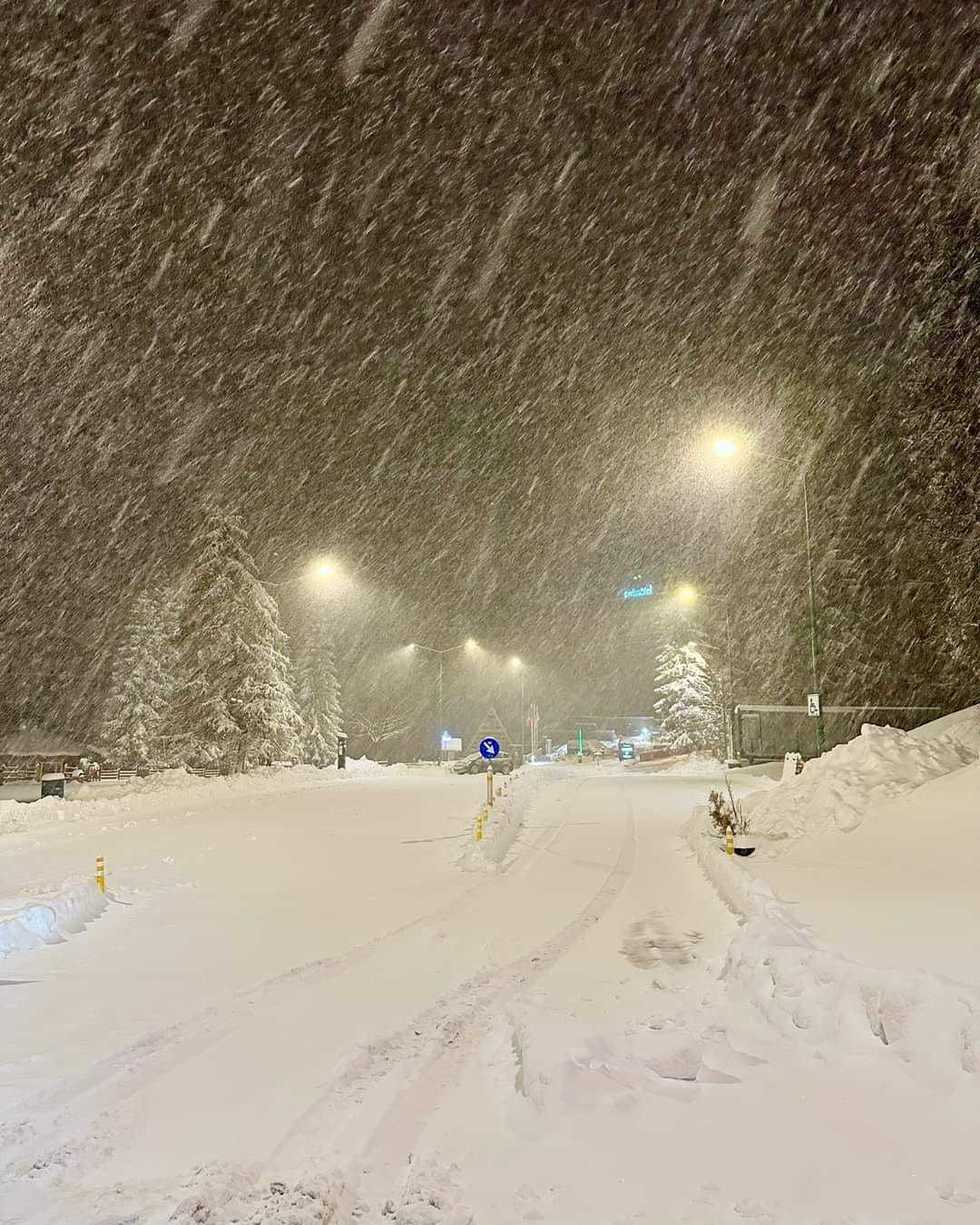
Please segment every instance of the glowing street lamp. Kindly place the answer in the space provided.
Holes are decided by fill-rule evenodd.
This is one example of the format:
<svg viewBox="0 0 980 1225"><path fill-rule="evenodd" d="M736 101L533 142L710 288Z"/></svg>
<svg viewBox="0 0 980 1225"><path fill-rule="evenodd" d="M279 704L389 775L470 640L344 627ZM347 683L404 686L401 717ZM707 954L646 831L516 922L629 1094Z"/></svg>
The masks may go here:
<svg viewBox="0 0 980 1225"><path fill-rule="evenodd" d="M322 590L328 587L332 588L346 581L346 577L337 562L331 558L324 556L314 560L300 573L289 579L274 582L269 580L263 580L264 586L280 589L292 586L299 583L308 583Z"/></svg>
<svg viewBox="0 0 980 1225"><path fill-rule="evenodd" d="M721 436L714 439L712 445L714 452L718 458L727 460L732 459L739 453L739 445L735 440L729 437Z"/></svg>
<svg viewBox="0 0 980 1225"><path fill-rule="evenodd" d="M699 593L696 588L688 584L683 584L674 591L674 598L677 603L683 606L691 606L698 602L699 597Z"/></svg>

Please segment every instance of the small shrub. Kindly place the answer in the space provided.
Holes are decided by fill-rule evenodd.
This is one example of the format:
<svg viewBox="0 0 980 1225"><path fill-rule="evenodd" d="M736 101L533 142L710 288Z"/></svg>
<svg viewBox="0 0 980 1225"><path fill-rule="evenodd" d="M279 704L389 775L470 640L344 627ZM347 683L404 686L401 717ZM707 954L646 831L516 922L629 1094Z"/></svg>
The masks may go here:
<svg viewBox="0 0 980 1225"><path fill-rule="evenodd" d="M709 815L713 828L722 837L730 826L735 834L747 834L749 827L748 818L733 795L730 785L726 781L727 797L720 791L714 789L709 793L708 802Z"/></svg>

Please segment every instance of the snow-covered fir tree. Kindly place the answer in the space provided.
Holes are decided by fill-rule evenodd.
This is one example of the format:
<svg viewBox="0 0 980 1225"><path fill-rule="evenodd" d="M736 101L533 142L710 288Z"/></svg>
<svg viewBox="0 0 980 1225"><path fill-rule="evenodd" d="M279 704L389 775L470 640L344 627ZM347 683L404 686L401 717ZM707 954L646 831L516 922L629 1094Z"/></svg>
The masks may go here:
<svg viewBox="0 0 980 1225"><path fill-rule="evenodd" d="M315 764L328 763L336 757L338 735L342 729L342 713L339 682L337 676L330 610L320 607L314 617L295 660L296 693L303 726L301 737L301 755L305 761Z"/></svg>
<svg viewBox="0 0 980 1225"><path fill-rule="evenodd" d="M661 735L671 748L681 752L708 752L722 754L724 746L724 719L720 684L694 641L683 643L668 643L657 658L654 711L661 719Z"/></svg>
<svg viewBox="0 0 980 1225"><path fill-rule="evenodd" d="M141 595L135 602L113 665L111 686L106 705L101 737L112 761L122 764L155 765L167 760L162 735L174 684L175 660L174 638L176 629L172 594L168 592Z"/></svg>
<svg viewBox="0 0 980 1225"><path fill-rule="evenodd" d="M193 543L194 560L184 587L184 601L177 638L178 683L170 709L169 726L182 760L194 764L218 764L237 770L246 762L296 755L302 726L295 699L285 633L281 628L277 603L257 577L239 515L215 509L208 514Z"/></svg>

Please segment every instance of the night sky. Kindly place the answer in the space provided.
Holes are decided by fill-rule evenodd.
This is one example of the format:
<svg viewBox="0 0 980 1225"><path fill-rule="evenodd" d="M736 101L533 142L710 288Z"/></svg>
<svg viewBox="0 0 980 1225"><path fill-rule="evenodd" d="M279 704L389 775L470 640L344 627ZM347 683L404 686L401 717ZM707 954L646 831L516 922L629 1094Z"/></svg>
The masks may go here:
<svg viewBox="0 0 980 1225"><path fill-rule="evenodd" d="M724 513L724 492L706 486L695 452L707 427L731 422L777 445L786 427L784 389L805 387L803 423L816 442L843 394L870 403L901 359L915 302L911 251L929 208L928 177L944 141L962 133L977 86L978 10L969 4L792 0L485 3L95 2L12 5L3 27L0 121L3 224L0 246L4 621L18 648L7 661L8 689L27 661L76 652L80 669L101 676L119 619L139 587L182 566L201 505L214 496L243 510L260 568L286 577L323 549L340 556L377 600L364 623L379 648L415 624L412 636L440 643L468 633L541 661L577 693L621 629L615 589L637 570L663 583L721 565L714 525ZM642 693L635 671L604 681L609 702Z"/></svg>

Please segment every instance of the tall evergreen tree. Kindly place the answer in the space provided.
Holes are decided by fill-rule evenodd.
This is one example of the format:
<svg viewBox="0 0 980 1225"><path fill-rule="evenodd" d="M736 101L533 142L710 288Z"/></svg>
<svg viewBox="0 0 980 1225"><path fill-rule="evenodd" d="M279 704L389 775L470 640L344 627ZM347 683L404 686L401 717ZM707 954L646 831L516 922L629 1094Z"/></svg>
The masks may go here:
<svg viewBox="0 0 980 1225"><path fill-rule="evenodd" d="M174 682L175 656L174 642L175 628L172 594L165 592L154 595L146 594L136 598L121 646L114 661L110 694L107 701L101 739L115 762L145 766L155 765L166 759L162 736Z"/></svg>
<svg viewBox="0 0 980 1225"><path fill-rule="evenodd" d="M721 754L724 750L724 728L721 687L701 652L694 642L680 643L669 642L657 658L654 711L661 720L661 734L671 748L683 752L701 751Z"/></svg>
<svg viewBox="0 0 980 1225"><path fill-rule="evenodd" d="M169 725L184 761L240 768L247 759L270 759L296 753L301 725L291 679L286 637L281 627L277 603L257 578L240 516L215 509L209 512L193 543L194 559L185 587L185 600L178 633L178 684L171 707Z"/></svg>
<svg viewBox="0 0 980 1225"><path fill-rule="evenodd" d="M339 682L337 676L330 610L321 607L314 618L295 662L296 688L299 710L303 723L301 738L301 754L306 761L317 764L332 760L336 756L338 735L342 727L342 713Z"/></svg>

